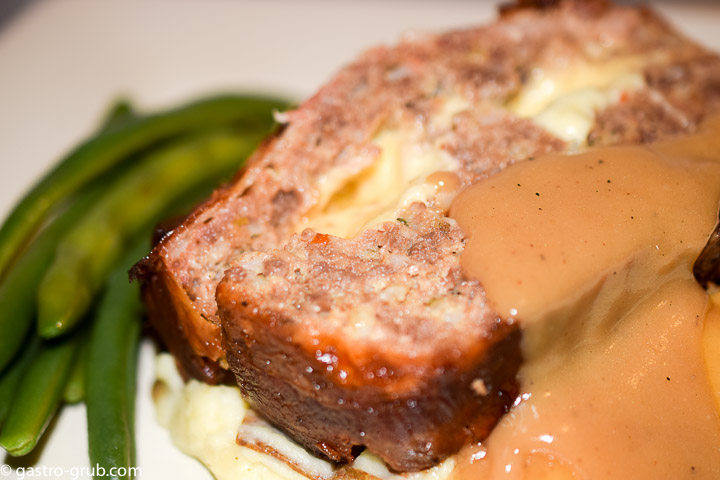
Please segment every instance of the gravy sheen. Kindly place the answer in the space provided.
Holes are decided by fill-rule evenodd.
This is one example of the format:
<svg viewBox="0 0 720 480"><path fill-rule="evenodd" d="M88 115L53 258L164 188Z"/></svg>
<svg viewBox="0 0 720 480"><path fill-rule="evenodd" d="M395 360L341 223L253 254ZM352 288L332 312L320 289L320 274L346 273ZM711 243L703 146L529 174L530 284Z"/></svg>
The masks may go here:
<svg viewBox="0 0 720 480"><path fill-rule="evenodd" d="M720 118L713 118L695 135L654 145L600 148L573 155L553 154L517 164L464 190L454 201L450 212L470 239L460 260L466 275L483 283L489 303L503 316L519 322L523 330L523 352L526 362L519 374L522 396L483 444L469 447L459 456L456 479L671 478L720 478L720 417L718 413L720 380L720 310L692 278L692 265L716 225L720 200Z"/></svg>

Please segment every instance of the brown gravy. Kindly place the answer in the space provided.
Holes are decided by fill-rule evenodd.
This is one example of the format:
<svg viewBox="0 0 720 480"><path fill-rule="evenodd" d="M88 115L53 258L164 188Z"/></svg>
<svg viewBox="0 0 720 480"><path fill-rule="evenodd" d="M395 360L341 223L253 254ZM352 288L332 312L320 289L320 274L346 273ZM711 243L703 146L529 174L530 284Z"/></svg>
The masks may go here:
<svg viewBox="0 0 720 480"><path fill-rule="evenodd" d="M522 395L516 407L503 419L483 445L468 447L459 457L454 477L461 479L670 478L720 478L720 417L718 409L720 330L720 311L693 279L691 266L717 222L720 199L720 118L714 118L696 135L647 147L638 146L595 149L576 155L555 154L514 165L464 191L452 202L451 215L471 238L460 260L467 275L484 283L488 300L503 316L515 318L523 327L525 364L520 373Z"/></svg>

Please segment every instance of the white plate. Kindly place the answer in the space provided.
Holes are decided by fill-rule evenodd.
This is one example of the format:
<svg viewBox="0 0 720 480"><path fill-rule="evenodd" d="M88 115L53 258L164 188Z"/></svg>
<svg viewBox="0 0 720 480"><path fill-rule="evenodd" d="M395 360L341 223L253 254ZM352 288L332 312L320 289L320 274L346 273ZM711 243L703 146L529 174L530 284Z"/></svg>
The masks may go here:
<svg viewBox="0 0 720 480"><path fill-rule="evenodd" d="M331 74L365 48L380 43L390 43L407 31L433 31L490 21L494 15L493 3L474 0L427 1L273 0L268 1L194 0L46 0L33 3L0 32L0 215L5 215L20 195L63 153L91 131L112 99L125 94L143 108L160 107L212 92L247 89L283 93L302 98L312 93ZM212 479L204 467L173 448L166 432L156 424L149 393L152 382L152 346L147 342L142 349L138 395L137 428L138 466L144 479ZM15 466L36 467L33 478L90 479L84 407L65 408L46 445L29 460L10 462ZM716 49L720 49L720 4L679 5L660 3L659 8L685 33ZM20 471L9 473L1 465L0 480L21 478Z"/></svg>

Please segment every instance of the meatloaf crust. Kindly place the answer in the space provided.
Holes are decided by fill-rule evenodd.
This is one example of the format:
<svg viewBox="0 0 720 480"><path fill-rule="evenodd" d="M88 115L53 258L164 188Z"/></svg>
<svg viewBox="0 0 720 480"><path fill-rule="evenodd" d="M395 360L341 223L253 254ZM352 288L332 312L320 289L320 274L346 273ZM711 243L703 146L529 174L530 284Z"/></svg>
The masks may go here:
<svg viewBox="0 0 720 480"><path fill-rule="evenodd" d="M694 130L704 117L720 108L720 59L675 32L649 9L612 6L605 1L521 2L490 26L404 39L398 46L373 48L345 68L298 109L279 116L285 127L252 156L245 172L165 237L136 268L152 322L177 360L182 374L212 383L225 380L228 366L255 409L309 449L337 461L351 460L362 446L380 455L391 468L402 471L424 469L451 454L468 441L481 441L513 400L517 390L515 376L521 362L517 321L493 311L485 302L483 286L462 276L458 260L466 238L447 215L447 198L437 192L399 209L397 218L366 227L346 239L302 228L306 220L327 199L319 185L339 171L345 175L340 191L352 189L352 180L380 159L384 149L377 140L383 132L403 131L405 144L418 145L449 161L459 190L514 163L547 152L593 145L648 142ZM624 58L636 69L643 85L623 91L619 97L595 110L593 123L580 146L566 142L514 107L542 72L563 72L574 65L605 65Z"/></svg>

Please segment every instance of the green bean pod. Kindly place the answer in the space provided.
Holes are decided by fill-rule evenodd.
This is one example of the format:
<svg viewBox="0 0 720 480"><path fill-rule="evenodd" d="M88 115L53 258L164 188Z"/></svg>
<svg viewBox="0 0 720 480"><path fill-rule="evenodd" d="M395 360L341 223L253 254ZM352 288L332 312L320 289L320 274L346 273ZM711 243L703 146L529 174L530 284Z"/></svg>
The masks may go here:
<svg viewBox="0 0 720 480"><path fill-rule="evenodd" d="M24 456L32 451L52 419L60 403L67 380L71 372L77 349L79 336L74 335L59 342L45 342L22 377L6 421L0 434L0 444L11 456Z"/></svg>
<svg viewBox="0 0 720 480"><path fill-rule="evenodd" d="M252 96L220 96L196 102L170 111L120 122L116 126L90 139L71 152L31 189L13 209L0 228L0 276L4 275L12 259L20 252L27 241L40 226L55 205L107 171L129 159L134 154L162 141L204 128L232 123L240 123L250 127L268 124L268 114L272 109L285 107L286 103L275 99Z"/></svg>
<svg viewBox="0 0 720 480"><path fill-rule="evenodd" d="M147 252L148 242L144 241L133 248L110 277L99 307L97 316L90 340L86 376L86 399L90 464L102 466L106 472L123 468L128 469L135 465L134 420L137 352L140 333L142 307L138 283L130 283L128 279L128 269ZM133 478L116 476L111 478Z"/></svg>
<svg viewBox="0 0 720 480"><path fill-rule="evenodd" d="M54 257L56 247L60 237L89 210L99 197L104 188L97 183L74 197L31 241L0 282L0 312L5 312L0 317L0 373L20 348L35 319L36 307L37 287ZM102 122L100 132L115 128L136 118L131 106L126 100L121 100L112 105Z"/></svg>
<svg viewBox="0 0 720 480"><path fill-rule="evenodd" d="M60 240L54 261L41 282L38 292L38 332L45 338L55 337L69 331L85 313L129 241L157 220L160 214L199 183L237 169L243 160L267 133L265 129L248 131L241 133L225 129L204 134L150 154L122 175L80 222Z"/></svg>
<svg viewBox="0 0 720 480"><path fill-rule="evenodd" d="M5 368L22 345L36 318L38 286L53 260L59 239L97 202L103 189L103 185L96 185L91 189L82 193L76 198L44 229L34 239L0 282L0 355L0 371Z"/></svg>
<svg viewBox="0 0 720 480"><path fill-rule="evenodd" d="M39 337L33 335L31 340L27 343L22 353L9 368L5 370L0 378L0 432L9 412L17 391L17 387L35 356L38 350L40 343Z"/></svg>
<svg viewBox="0 0 720 480"><path fill-rule="evenodd" d="M63 393L63 402L67 404L75 404L83 401L85 397L85 380L87 364L88 349L87 338L81 340L78 352L69 377Z"/></svg>
<svg viewBox="0 0 720 480"><path fill-rule="evenodd" d="M99 129L98 134L120 127L130 122L139 118L132 105L127 99L119 99L110 107L104 117Z"/></svg>

